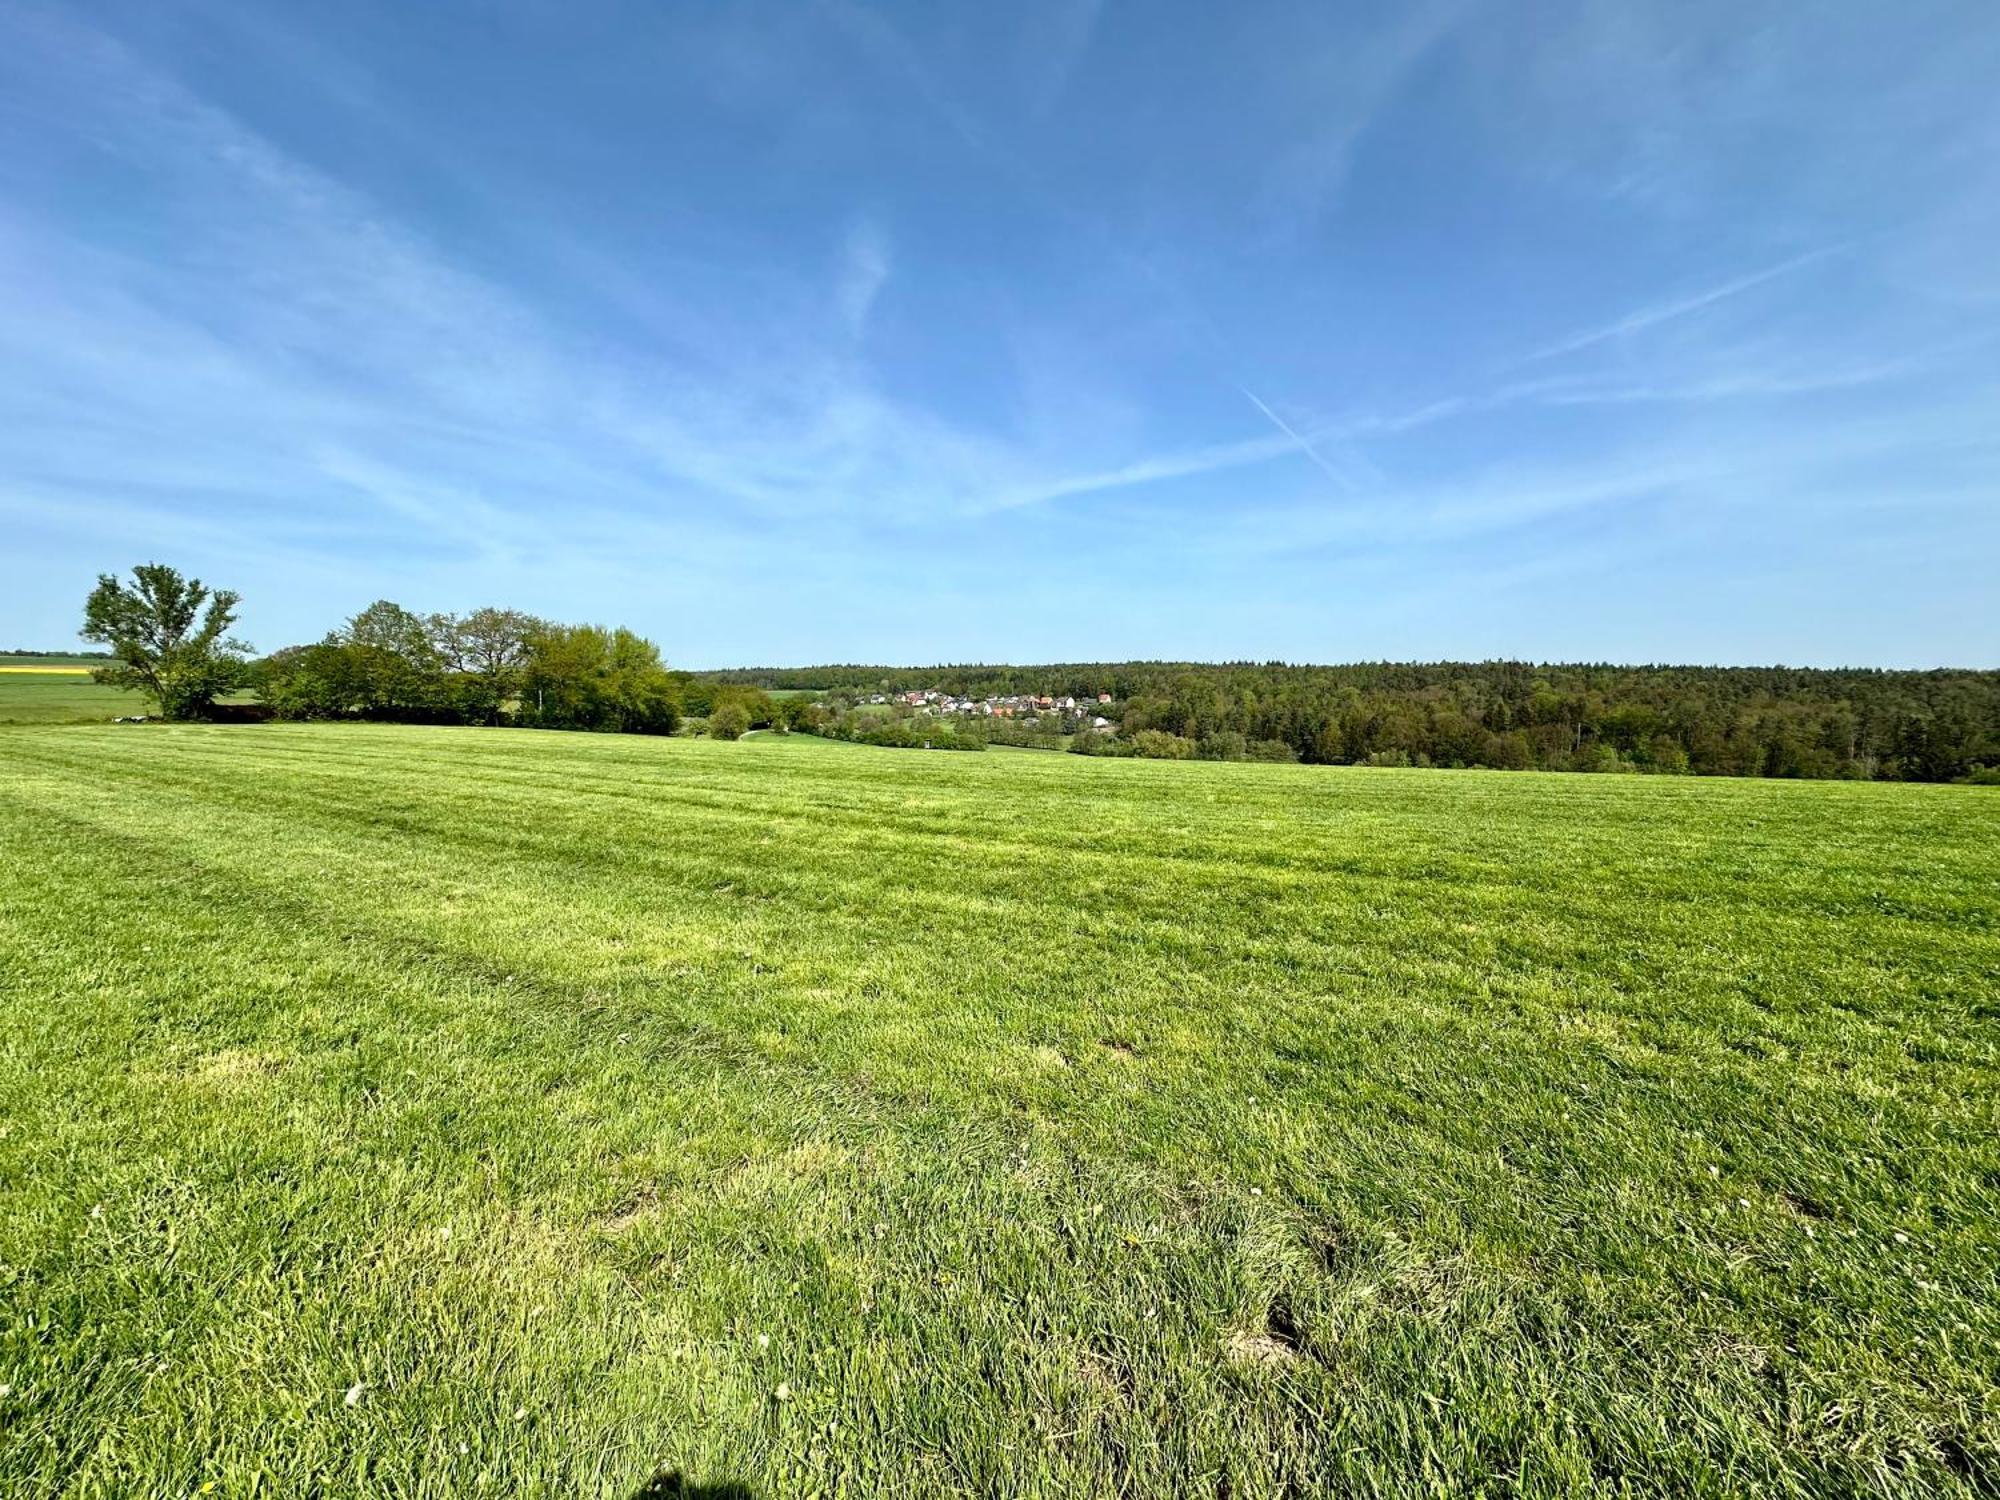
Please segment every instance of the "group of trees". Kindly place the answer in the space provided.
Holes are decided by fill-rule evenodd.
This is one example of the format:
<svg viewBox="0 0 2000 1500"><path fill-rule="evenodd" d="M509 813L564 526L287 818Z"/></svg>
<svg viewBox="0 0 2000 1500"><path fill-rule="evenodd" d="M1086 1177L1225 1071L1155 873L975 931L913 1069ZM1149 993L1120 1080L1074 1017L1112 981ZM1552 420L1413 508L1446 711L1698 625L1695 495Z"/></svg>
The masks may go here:
<svg viewBox="0 0 2000 1500"><path fill-rule="evenodd" d="M519 611L488 606L462 615L443 613L420 615L385 599L368 606L315 644L284 648L250 665L246 677L275 715L294 718L490 724L635 733L673 733L683 711L676 677L663 664L657 646L626 629L553 623Z"/></svg>
<svg viewBox="0 0 2000 1500"><path fill-rule="evenodd" d="M168 720L210 716L219 697L241 688L254 689L268 713L289 718L487 724L642 733L673 733L681 721L683 676L668 671L655 644L624 628L559 624L503 607L420 615L386 599L369 605L315 644L287 647L254 661L246 644L229 636L239 597L150 562L134 569L130 581L103 574L86 602L83 638L108 647L115 661L93 673L103 683L146 691ZM770 699L758 689L710 686L699 694L705 710L719 697L728 701L720 732L752 722L751 708Z"/></svg>
<svg viewBox="0 0 2000 1500"><path fill-rule="evenodd" d="M722 673L722 680L876 693L932 688L972 697L1034 693L1117 699L1118 737L1080 736L1072 747L1090 753L1185 755L1221 759L1295 758L1309 762L1945 781L1992 774L2000 764L2000 671L1903 671L1502 663L1304 665L1148 663L888 668L850 665Z"/></svg>
<svg viewBox="0 0 2000 1500"><path fill-rule="evenodd" d="M984 731L986 726L963 720L901 714L872 714L856 710L814 717L802 717L796 726L804 731L856 743L903 748L967 751L985 751L990 738Z"/></svg>
<svg viewBox="0 0 2000 1500"><path fill-rule="evenodd" d="M686 710L682 731L732 740L753 729L787 730L813 727L821 711L805 698L789 696L779 699L754 686L719 682L711 677L677 673L677 682Z"/></svg>
<svg viewBox="0 0 2000 1500"><path fill-rule="evenodd" d="M1068 747L1074 753L1099 756L1125 756L1160 759L1199 759L1220 761L1293 763L1300 759L1299 753L1283 740L1267 739L1252 740L1235 730L1213 730L1196 739L1149 726L1125 737L1089 730L1077 735Z"/></svg>

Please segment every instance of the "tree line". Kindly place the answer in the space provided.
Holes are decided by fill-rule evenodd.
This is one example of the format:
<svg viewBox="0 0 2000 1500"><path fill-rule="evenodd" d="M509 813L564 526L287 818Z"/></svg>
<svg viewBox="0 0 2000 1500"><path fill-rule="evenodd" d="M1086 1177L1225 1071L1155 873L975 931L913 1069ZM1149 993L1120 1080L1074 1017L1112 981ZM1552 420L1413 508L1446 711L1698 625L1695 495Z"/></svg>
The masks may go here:
<svg viewBox="0 0 2000 1500"><path fill-rule="evenodd" d="M86 602L82 638L108 651L97 680L149 693L167 719L213 716L221 697L248 687L262 700L255 711L287 717L483 724L661 734L693 729L728 739L765 725L884 743L981 748L998 737L1033 733L997 725L886 722L839 708L866 696L934 688L966 698L1033 694L1114 699L1117 734L1076 733L1054 740L1082 753L1321 763L2000 783L2000 671L1752 668L1510 662L1309 664L1145 662L892 668L857 664L690 673L668 669L656 644L623 627L562 624L503 607L421 615L387 600L369 605L318 641L257 657L230 633L240 598L152 562L121 578L103 574ZM832 703L769 694L812 689Z"/></svg>
<svg viewBox="0 0 2000 1500"><path fill-rule="evenodd" d="M789 669L745 669L714 674L721 681L848 694L935 688L961 696L1112 694L1120 732L1115 738L1080 736L1071 747L1085 752L1225 759L1296 759L1312 763L1653 772L1679 774L1940 781L2000 779L2000 671L1951 669L1928 671L1553 664L1495 661L1317 666L1275 662L1210 664L1151 662L889 668L848 664Z"/></svg>
<svg viewBox="0 0 2000 1500"><path fill-rule="evenodd" d="M487 606L463 614L415 612L389 600L370 604L317 641L254 656L249 646L227 634L237 618L238 596L151 562L134 569L130 581L103 574L86 602L83 638L107 647L115 661L92 672L99 682L146 692L166 719L249 717L492 725L659 734L694 728L728 739L780 718L775 702L758 688L700 679L668 669L656 644L625 628L553 622L519 610ZM257 696L255 706L218 704L219 699L247 689Z"/></svg>

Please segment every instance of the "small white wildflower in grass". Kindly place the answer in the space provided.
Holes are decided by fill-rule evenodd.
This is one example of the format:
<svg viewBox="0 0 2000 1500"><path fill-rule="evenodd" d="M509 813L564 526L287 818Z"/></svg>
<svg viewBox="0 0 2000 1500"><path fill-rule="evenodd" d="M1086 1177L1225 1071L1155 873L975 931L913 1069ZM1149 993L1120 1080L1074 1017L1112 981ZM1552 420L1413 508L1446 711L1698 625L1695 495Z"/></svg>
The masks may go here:
<svg viewBox="0 0 2000 1500"><path fill-rule="evenodd" d="M1909 1237L1905 1232L1897 1231L1893 1236L1896 1243L1901 1244L1909 1244Z"/></svg>
<svg viewBox="0 0 2000 1500"><path fill-rule="evenodd" d="M767 1350L770 1346L770 1336L764 1332L757 1335L757 1345L760 1350Z"/></svg>
<svg viewBox="0 0 2000 1500"><path fill-rule="evenodd" d="M780 1382L774 1392L775 1399L780 1402L785 1402L791 1400L792 1392L788 1383Z"/></svg>
<svg viewBox="0 0 2000 1500"><path fill-rule="evenodd" d="M350 1408L356 1407L362 1402L365 1392L365 1387L363 1383L357 1382L346 1391L344 1398L344 1405Z"/></svg>
<svg viewBox="0 0 2000 1500"><path fill-rule="evenodd" d="M93 1219L102 1219L104 1212L104 1205L100 1203L93 1206L90 1212L89 1217Z"/></svg>
<svg viewBox="0 0 2000 1500"><path fill-rule="evenodd" d="M13 1390L11 1383L0 1383L0 1399L4 1399L10 1396Z"/></svg>
<svg viewBox="0 0 2000 1500"><path fill-rule="evenodd" d="M1709 1175L1713 1178L1719 1177L1720 1174L1718 1166L1712 1164L1707 1167Z"/></svg>
<svg viewBox="0 0 2000 1500"><path fill-rule="evenodd" d="M1250 1195L1253 1197L1262 1197L1262 1188L1254 1186L1250 1188Z"/></svg>
<svg viewBox="0 0 2000 1500"><path fill-rule="evenodd" d="M462 1441L458 1445L458 1453L461 1455L468 1455L470 1450L468 1445Z"/></svg>
<svg viewBox="0 0 2000 1500"><path fill-rule="evenodd" d="M528 1412L524 1405L517 1408L513 1415L515 1421L522 1421L527 1418Z"/></svg>
<svg viewBox="0 0 2000 1500"><path fill-rule="evenodd" d="M448 1241L452 1235L452 1229L451 1225L447 1224L440 1228L439 1233L440 1239Z"/></svg>
<svg viewBox="0 0 2000 1500"><path fill-rule="evenodd" d="M1739 1197L1738 1201L1739 1205L1746 1209L1751 1207L1751 1201L1746 1197Z"/></svg>

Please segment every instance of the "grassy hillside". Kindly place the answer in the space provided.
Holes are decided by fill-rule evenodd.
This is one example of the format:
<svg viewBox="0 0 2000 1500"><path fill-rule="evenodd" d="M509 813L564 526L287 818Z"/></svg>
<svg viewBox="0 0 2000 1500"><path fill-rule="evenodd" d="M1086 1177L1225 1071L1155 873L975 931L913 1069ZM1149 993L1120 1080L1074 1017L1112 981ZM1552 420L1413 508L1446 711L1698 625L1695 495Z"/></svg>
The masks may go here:
<svg viewBox="0 0 2000 1500"><path fill-rule="evenodd" d="M277 726L0 730L0 1404L0 1494L632 1495L669 1474L764 1495L1382 1493L1975 1494L2000 1483L2000 1088L2000 798L1982 788L1547 776L920 754L765 736L735 744L472 730Z"/></svg>

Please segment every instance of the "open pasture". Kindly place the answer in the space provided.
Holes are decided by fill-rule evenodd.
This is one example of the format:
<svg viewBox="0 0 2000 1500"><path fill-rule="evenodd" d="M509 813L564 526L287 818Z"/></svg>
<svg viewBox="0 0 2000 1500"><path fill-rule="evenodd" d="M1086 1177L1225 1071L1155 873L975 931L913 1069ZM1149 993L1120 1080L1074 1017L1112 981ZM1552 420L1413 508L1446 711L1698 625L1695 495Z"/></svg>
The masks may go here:
<svg viewBox="0 0 2000 1500"><path fill-rule="evenodd" d="M71 661L28 660L0 658L0 724L86 723L108 721L119 716L146 712L149 706L141 693L99 685L90 678L90 664L81 660Z"/></svg>
<svg viewBox="0 0 2000 1500"><path fill-rule="evenodd" d="M157 707L143 692L102 685L91 679L91 667L104 664L86 659L26 660L0 658L0 725L35 724L105 724L121 716L155 714ZM219 701L232 704L256 701L254 693L243 691L224 695Z"/></svg>
<svg viewBox="0 0 2000 1500"><path fill-rule="evenodd" d="M903 752L763 735L739 744L485 730L274 725L0 730L0 1494L529 1495L745 1494L1980 1494L2000 1485L2000 798L1984 788L1393 771Z"/></svg>

